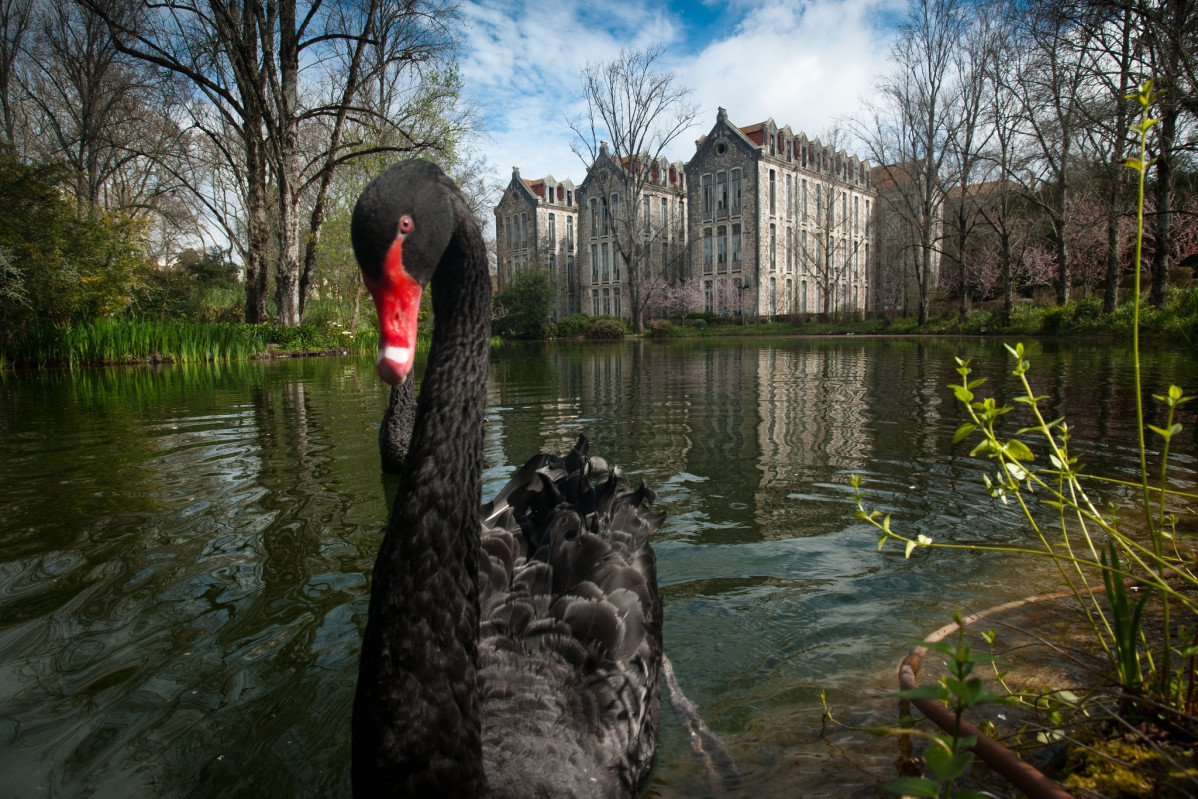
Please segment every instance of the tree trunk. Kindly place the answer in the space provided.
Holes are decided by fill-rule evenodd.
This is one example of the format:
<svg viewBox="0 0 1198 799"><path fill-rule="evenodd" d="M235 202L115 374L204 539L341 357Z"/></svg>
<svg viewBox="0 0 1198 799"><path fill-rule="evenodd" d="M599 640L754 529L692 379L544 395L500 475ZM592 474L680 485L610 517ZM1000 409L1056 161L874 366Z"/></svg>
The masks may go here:
<svg viewBox="0 0 1198 799"><path fill-rule="evenodd" d="M1152 264L1150 303L1158 309L1164 305L1166 294L1171 244L1172 161L1178 114L1175 103L1167 100L1163 105L1158 130L1158 156L1155 162L1156 183L1154 188L1155 214L1153 222L1154 248Z"/></svg>
<svg viewBox="0 0 1198 799"><path fill-rule="evenodd" d="M1054 212L1052 222L1053 239L1056 252L1057 272L1057 305L1064 305L1070 300L1070 276L1067 244L1065 235L1066 215L1067 187L1064 179L1059 179L1057 186L1057 208Z"/></svg>
<svg viewBox="0 0 1198 799"><path fill-rule="evenodd" d="M1013 314L1012 258L1011 260L1010 236L1005 227L1000 234L1000 254L1003 288L1003 310L1004 324L1009 324Z"/></svg>

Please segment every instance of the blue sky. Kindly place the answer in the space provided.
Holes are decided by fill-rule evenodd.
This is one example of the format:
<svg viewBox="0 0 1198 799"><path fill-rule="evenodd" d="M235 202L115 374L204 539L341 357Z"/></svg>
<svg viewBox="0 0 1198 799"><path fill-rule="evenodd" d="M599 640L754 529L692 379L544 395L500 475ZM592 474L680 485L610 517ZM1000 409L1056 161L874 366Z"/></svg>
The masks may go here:
<svg viewBox="0 0 1198 799"><path fill-rule="evenodd" d="M565 120L582 112L578 74L587 63L611 60L624 47L663 46L665 65L691 90L700 110L697 126L680 137L668 153L671 159L689 160L696 139L712 128L719 105L726 108L732 121L743 127L769 118L814 137L826 133L839 119L856 114L871 100L877 77L884 72L895 23L904 8L903 0L726 0L720 3L680 0L467 0L462 7L467 22L461 65L466 94L482 113L485 125L483 145L499 179L506 184L512 166L519 166L523 177L533 179L548 174L581 182L585 167L569 146L574 137Z"/></svg>

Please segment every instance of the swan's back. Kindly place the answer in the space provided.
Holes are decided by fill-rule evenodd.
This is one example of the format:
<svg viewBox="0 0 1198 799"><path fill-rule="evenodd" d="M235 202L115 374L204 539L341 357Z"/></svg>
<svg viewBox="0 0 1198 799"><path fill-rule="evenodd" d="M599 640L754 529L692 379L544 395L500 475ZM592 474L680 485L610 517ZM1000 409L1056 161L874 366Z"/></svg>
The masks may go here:
<svg viewBox="0 0 1198 799"><path fill-rule="evenodd" d="M494 795L515 797L632 796L639 791L651 766L659 724L662 608L657 588L655 556L647 540L665 516L647 509L654 495L646 486L629 492L624 474L587 455L585 437L566 458L540 455L530 460L485 509L479 584L480 634L478 645L478 686L483 728L484 769Z"/></svg>

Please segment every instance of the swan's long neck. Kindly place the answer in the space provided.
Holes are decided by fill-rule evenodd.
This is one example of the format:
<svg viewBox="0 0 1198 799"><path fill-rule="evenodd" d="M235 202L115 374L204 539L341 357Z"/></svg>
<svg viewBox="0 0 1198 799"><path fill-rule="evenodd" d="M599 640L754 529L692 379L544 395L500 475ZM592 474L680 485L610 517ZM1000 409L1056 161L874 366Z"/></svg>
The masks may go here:
<svg viewBox="0 0 1198 799"><path fill-rule="evenodd" d="M481 722L476 696L476 662L479 608L477 588L483 423L488 359L490 285L482 240L476 225L459 216L457 231L433 279L434 333L419 400L407 466L374 569L369 618L364 639L353 721L353 782L356 796L395 795L481 796L488 793L482 767ZM464 202L455 202L455 214L468 215Z"/></svg>

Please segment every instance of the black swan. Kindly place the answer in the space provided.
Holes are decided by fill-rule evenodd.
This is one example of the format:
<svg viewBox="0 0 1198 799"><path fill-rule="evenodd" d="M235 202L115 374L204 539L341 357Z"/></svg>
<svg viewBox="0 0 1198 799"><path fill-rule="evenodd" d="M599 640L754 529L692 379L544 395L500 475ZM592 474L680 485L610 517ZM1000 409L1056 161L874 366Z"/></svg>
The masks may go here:
<svg viewBox="0 0 1198 799"><path fill-rule="evenodd" d="M646 486L630 492L622 471L588 455L585 437L564 458L540 454L523 466L495 499L480 508L484 405L489 353L490 285L482 236L461 192L437 166L424 161L407 161L394 165L365 188L352 215L352 245L380 318L379 376L392 385L403 383L413 364L416 314L422 289L432 280L435 324L404 473L375 565L353 713L352 775L354 796L628 797L638 794L646 779L656 746L659 721L662 609L649 537L665 516L647 509L655 494Z"/></svg>
<svg viewBox="0 0 1198 799"><path fill-rule="evenodd" d="M415 413L416 403L413 380L405 380L403 384L398 386L391 386L388 407L379 428L379 444L382 471L389 474L400 474L408 452Z"/></svg>

